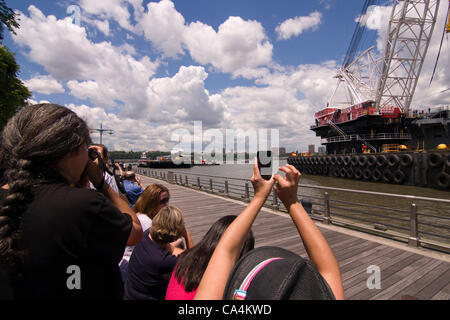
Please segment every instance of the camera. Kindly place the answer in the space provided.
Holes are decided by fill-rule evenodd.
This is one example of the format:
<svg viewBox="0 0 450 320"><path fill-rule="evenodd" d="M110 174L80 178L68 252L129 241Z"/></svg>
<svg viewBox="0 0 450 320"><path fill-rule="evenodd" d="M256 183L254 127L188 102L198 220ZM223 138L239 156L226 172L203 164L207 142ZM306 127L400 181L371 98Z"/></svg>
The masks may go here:
<svg viewBox="0 0 450 320"><path fill-rule="evenodd" d="M104 172L108 169L107 168L98 151L94 148L89 148L88 151L88 155L91 160L94 161L97 159L98 159L98 163L101 170Z"/></svg>
<svg viewBox="0 0 450 320"><path fill-rule="evenodd" d="M98 157L99 159L99 154L97 150L93 148L89 148L88 150L88 154L89 158L93 161L97 159Z"/></svg>

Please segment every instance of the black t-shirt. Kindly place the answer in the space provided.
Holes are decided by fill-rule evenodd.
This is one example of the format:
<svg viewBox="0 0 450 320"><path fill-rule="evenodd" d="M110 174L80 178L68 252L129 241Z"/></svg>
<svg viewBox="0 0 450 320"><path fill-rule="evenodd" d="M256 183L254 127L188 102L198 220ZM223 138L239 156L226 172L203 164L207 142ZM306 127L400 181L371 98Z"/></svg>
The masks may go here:
<svg viewBox="0 0 450 320"><path fill-rule="evenodd" d="M8 277L4 270L0 270L0 300L10 300L14 298L13 292L11 286L10 286ZM4 189L0 187L0 209L3 205L3 203L5 198L8 194L8 190Z"/></svg>
<svg viewBox="0 0 450 320"><path fill-rule="evenodd" d="M93 190L75 188L62 184L46 184L38 188L33 201L24 214L23 227L24 246L27 250L26 260L21 270L22 274L16 280L13 286L15 290L15 298L36 299L121 299L123 295L123 286L118 265L122 257L132 226L131 216L122 213L114 206L100 193Z"/></svg>
<svg viewBox="0 0 450 320"><path fill-rule="evenodd" d="M177 262L177 257L171 254L166 250L162 248L148 237L149 231L147 230L144 234L143 240L139 243L135 247L129 261L127 273L127 279L125 285L125 299L130 300L161 300L165 298L170 276Z"/></svg>
<svg viewBox="0 0 450 320"><path fill-rule="evenodd" d="M8 190L6 189L1 188L1 185L0 187L0 207L4 205L3 204L5 198L8 194Z"/></svg>

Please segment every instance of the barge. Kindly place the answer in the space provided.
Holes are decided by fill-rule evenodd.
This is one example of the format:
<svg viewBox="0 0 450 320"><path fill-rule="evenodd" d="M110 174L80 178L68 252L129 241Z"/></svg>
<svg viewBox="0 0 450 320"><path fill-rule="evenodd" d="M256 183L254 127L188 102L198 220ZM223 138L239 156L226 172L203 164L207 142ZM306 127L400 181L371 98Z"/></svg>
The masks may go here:
<svg viewBox="0 0 450 320"><path fill-rule="evenodd" d="M367 49L355 59L356 54L362 52L361 41L363 32L367 29L367 11L376 1L366 0L364 7L342 67L337 72L338 84L325 108L315 113L315 123L311 128L321 139L326 151L324 155L293 155L288 158L288 162L304 173L378 182L402 184L435 188L443 190L450 190L450 110L448 105L414 112L410 107L434 28L439 8L444 8L438 0L420 0L414 1L394 0L384 48L384 55L379 58L372 47ZM349 99L338 103L332 103L341 84L345 87L345 94L339 97ZM447 32L450 32L450 22L447 26Z"/></svg>

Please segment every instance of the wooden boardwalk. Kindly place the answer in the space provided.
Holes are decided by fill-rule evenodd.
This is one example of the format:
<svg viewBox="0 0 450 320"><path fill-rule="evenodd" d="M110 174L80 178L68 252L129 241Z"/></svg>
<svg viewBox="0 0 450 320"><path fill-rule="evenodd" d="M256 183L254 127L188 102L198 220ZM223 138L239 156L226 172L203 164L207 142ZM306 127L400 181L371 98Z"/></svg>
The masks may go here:
<svg viewBox="0 0 450 320"><path fill-rule="evenodd" d="M346 299L373 299L377 300L394 299L407 299L412 297L425 300L435 299L450 300L450 255L438 253L423 249L411 249L404 244L337 227L316 223L326 238L332 249L339 263L345 292ZM182 208L185 222L191 233L194 243L198 242L217 219L223 216L232 214L237 215L244 209L246 204L242 202L150 178L141 175L143 184L159 183L168 186L171 195L170 204ZM296 229L289 216L282 213L263 208L252 227L255 238L255 247L268 245L281 247L306 257L307 255ZM367 282L372 273L367 273L369 266L376 266L380 268L381 289L368 289Z"/></svg>

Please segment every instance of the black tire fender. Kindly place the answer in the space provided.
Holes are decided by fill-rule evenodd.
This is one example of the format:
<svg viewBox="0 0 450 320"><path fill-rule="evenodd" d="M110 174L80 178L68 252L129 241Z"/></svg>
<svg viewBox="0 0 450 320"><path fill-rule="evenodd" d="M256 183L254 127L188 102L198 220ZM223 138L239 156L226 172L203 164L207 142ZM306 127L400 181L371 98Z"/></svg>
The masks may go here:
<svg viewBox="0 0 450 320"><path fill-rule="evenodd" d="M358 159L358 163L360 167L361 165L361 167L366 165L367 163L367 157L365 156L359 156Z"/></svg>
<svg viewBox="0 0 450 320"><path fill-rule="evenodd" d="M354 175L355 179L359 179L358 180L362 178L363 176L363 172L360 168L356 168L354 171Z"/></svg>
<svg viewBox="0 0 450 320"><path fill-rule="evenodd" d="M373 169L372 175L372 179L373 181L377 181L377 182L381 180L382 176L383 176L380 170L379 169L375 169L374 171Z"/></svg>
<svg viewBox="0 0 450 320"><path fill-rule="evenodd" d="M396 170L393 175L393 179L395 183L400 184L402 184L404 181L406 176L403 171L399 170Z"/></svg>
<svg viewBox="0 0 450 320"><path fill-rule="evenodd" d="M351 167L349 168L348 168L346 173L346 177L352 179L354 176L354 171Z"/></svg>
<svg viewBox="0 0 450 320"><path fill-rule="evenodd" d="M400 165L404 167L408 167L412 165L413 161L413 157L409 154L403 154L400 158Z"/></svg>
<svg viewBox="0 0 450 320"><path fill-rule="evenodd" d="M388 183L392 182L393 178L393 176L392 172L388 169L386 169L383 173L383 181Z"/></svg>
<svg viewBox="0 0 450 320"><path fill-rule="evenodd" d="M345 166L349 165L351 161L351 157L349 156L345 156L343 159L343 163Z"/></svg>
<svg viewBox="0 0 450 320"><path fill-rule="evenodd" d="M333 171L333 176L335 177L339 177L340 175L340 170L338 168L334 168Z"/></svg>
<svg viewBox="0 0 450 320"><path fill-rule="evenodd" d="M449 188L450 186L450 175L445 172L440 172L436 177L436 183L439 188L443 190L445 190Z"/></svg>
<svg viewBox="0 0 450 320"><path fill-rule="evenodd" d="M372 171L369 169L365 169L363 172L363 178L366 180L370 180L372 177Z"/></svg>
<svg viewBox="0 0 450 320"><path fill-rule="evenodd" d="M388 166L391 167L395 167L399 164L400 158L396 155L392 154L394 155L389 155L387 161Z"/></svg>
<svg viewBox="0 0 450 320"><path fill-rule="evenodd" d="M336 165L337 161L337 160L336 156L332 156L330 159L330 164L332 165Z"/></svg>
<svg viewBox="0 0 450 320"><path fill-rule="evenodd" d="M433 167L437 167L441 165L443 160L442 155L438 153L432 153L428 155L427 162L429 166Z"/></svg>
<svg viewBox="0 0 450 320"><path fill-rule="evenodd" d="M377 160L376 156L372 155L370 155L367 159L367 165L370 167L374 166L376 164L376 160Z"/></svg>
<svg viewBox="0 0 450 320"><path fill-rule="evenodd" d="M376 159L376 163L378 167L384 167L386 165L387 161L387 159L385 155L378 155Z"/></svg>

